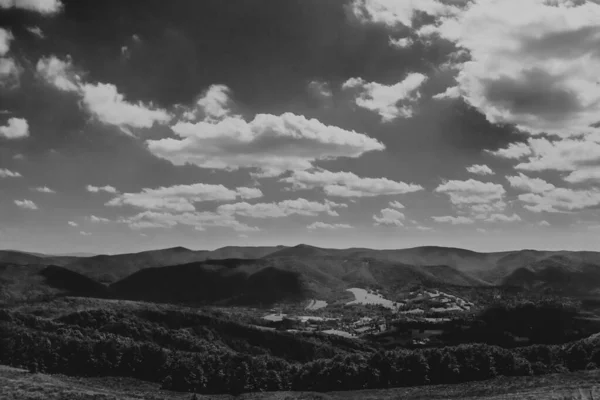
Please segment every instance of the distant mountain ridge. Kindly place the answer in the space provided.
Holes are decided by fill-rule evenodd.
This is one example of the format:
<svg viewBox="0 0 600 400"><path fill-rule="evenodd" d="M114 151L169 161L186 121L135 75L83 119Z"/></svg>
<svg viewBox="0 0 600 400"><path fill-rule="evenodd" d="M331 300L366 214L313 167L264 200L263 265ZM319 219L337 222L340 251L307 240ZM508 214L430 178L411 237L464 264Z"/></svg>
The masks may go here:
<svg viewBox="0 0 600 400"><path fill-rule="evenodd" d="M108 288L114 293L127 297L156 297L155 291L164 291L165 282L172 282L173 287L187 288L180 291L168 289L173 297L193 297L199 301L215 297L186 294L196 284L205 287L206 282L211 282L224 293L230 293L227 284L237 288L239 292L248 298L256 297L255 289L260 287L266 297L285 298L283 294L263 283L263 279L274 285L283 285L283 278L300 296L317 295L324 297L336 290L343 290L351 285L373 286L394 290L411 284L469 286L514 286L535 290L549 290L568 293L600 294L600 252L580 251L551 251L525 250L485 253L463 249L429 246L392 250L380 250L363 248L329 249L304 244L291 247L281 246L243 247L229 246L210 251L179 247L116 255L98 255L89 257L53 256L15 251L0 251L0 265L11 266L0 270L0 282L16 274L20 267L40 272L40 268L51 266L64 268L56 276L69 281L83 284L83 280L64 271L70 271ZM221 296L220 301L234 301L234 296ZM86 282L87 287L102 291L92 283ZM205 292L215 289L207 286ZM256 286L245 286L249 282Z"/></svg>

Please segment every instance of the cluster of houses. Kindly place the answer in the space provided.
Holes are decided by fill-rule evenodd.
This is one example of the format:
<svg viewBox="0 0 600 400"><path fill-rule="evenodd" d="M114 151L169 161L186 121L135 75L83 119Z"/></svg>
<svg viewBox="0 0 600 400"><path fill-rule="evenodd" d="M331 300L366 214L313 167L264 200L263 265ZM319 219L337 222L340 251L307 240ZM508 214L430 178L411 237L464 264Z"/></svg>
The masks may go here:
<svg viewBox="0 0 600 400"><path fill-rule="evenodd" d="M439 314L470 311L474 304L456 296L436 290L422 290L418 291L410 292L403 307L399 310L399 314L416 316L428 313Z"/></svg>
<svg viewBox="0 0 600 400"><path fill-rule="evenodd" d="M270 314L263 317L264 320L268 321L270 327L278 330L295 331L315 331L349 337L357 337L385 332L389 323L380 317L363 317L356 321L349 323L345 323L339 318L327 318L315 316L291 316L280 312Z"/></svg>
<svg viewBox="0 0 600 400"><path fill-rule="evenodd" d="M270 314L263 317L270 329L284 330L292 332L297 331L319 332L353 338L358 338L368 336L378 336L386 340L400 341L407 344L425 344L434 337L441 334L442 330L435 327L449 321L452 313L469 311L474 305L467 301L456 296L436 290L422 290L410 292L402 302L390 302L384 299L379 293L358 289L352 289L357 299L346 305L361 304L370 304L382 306L390 310L388 314L371 315L362 317L353 321L347 321L340 318L328 318L317 316L301 316L289 315L282 313L281 309L272 309ZM328 303L313 300L306 309L312 311L326 307Z"/></svg>

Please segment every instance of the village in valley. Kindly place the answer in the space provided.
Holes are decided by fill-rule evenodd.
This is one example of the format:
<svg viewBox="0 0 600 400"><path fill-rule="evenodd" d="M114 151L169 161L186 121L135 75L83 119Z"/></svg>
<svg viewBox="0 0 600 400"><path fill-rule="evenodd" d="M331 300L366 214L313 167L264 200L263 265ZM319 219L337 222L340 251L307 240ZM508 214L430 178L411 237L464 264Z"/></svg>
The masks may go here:
<svg viewBox="0 0 600 400"><path fill-rule="evenodd" d="M453 319L471 312L476 305L457 296L434 289L418 289L406 293L397 301L388 300L377 290L357 288L350 288L345 290L353 295L354 300L330 304L326 301L314 299L305 304L303 309L282 306L269 309L269 314L262 316L261 329L278 330L293 332L311 332L342 336L347 338L360 339L369 338L378 340L384 343L401 343L415 346L427 344L442 333L441 327Z"/></svg>

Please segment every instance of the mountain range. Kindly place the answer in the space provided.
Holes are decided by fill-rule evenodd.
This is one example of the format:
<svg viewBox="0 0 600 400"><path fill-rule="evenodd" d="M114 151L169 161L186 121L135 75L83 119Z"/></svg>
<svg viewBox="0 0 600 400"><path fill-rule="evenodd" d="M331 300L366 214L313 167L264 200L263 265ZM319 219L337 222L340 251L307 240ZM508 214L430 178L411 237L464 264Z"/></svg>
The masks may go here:
<svg viewBox="0 0 600 400"><path fill-rule="evenodd" d="M550 291L571 295L595 295L600 293L600 252L547 251L529 250L483 253L464 249L428 246L394 250L379 250L362 248L330 249L304 245L289 247L283 246L261 247L224 247L213 251L195 250L179 247L126 254L83 256L57 256L8 250L0 251L0 299L30 298L38 295L62 293L144 300L233 304L265 304L285 300L296 300L310 298L331 299L350 287L377 288L391 294L414 285L434 287L454 286L473 287L508 286L540 291Z"/></svg>

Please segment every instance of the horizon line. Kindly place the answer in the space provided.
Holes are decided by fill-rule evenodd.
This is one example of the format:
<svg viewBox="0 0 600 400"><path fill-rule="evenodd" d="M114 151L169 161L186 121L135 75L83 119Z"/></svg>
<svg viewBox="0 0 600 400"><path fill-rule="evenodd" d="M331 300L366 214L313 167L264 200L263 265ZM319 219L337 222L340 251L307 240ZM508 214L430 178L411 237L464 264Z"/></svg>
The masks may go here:
<svg viewBox="0 0 600 400"><path fill-rule="evenodd" d="M580 250L552 249L527 248L489 251L483 251L462 247L423 244L425 245L406 247L391 247L381 248L361 247L357 246L351 247L321 247L305 243L299 243L295 245L228 245L212 248L214 249L194 249L184 246L175 246L150 249L130 252L108 253L101 253L82 251L65 252L55 253L46 253L33 250L7 249L0 249L0 251L5 251L16 252L34 255L38 255L58 257L63 257L72 256L81 258L99 256L111 256L131 254L136 254L154 251L161 251L179 248L185 249L190 251L199 252L203 251L210 252L219 250L230 247L237 248L283 247L284 248L292 248L302 246L306 246L326 250L366 250L379 251L408 250L431 247L434 248L460 250L468 251L473 253L484 254L502 253L524 251L551 252L600 252L599 250L578 249ZM77 256L77 254L86 254L88 255Z"/></svg>

